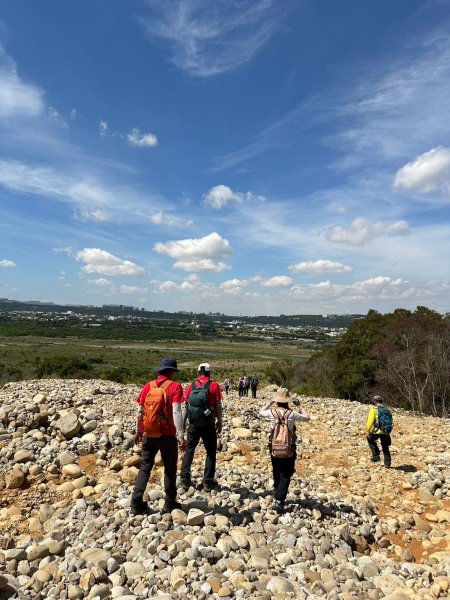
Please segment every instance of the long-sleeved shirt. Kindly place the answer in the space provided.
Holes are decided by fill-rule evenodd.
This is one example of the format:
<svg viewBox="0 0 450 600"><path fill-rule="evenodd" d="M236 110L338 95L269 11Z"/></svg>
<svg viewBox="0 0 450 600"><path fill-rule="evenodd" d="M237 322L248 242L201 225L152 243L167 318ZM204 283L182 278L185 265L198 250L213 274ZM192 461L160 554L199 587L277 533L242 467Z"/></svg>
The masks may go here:
<svg viewBox="0 0 450 600"><path fill-rule="evenodd" d="M183 390L181 384L172 380L166 390L168 405L168 422L162 431L162 435L175 435L179 436L183 435L184 423L184 407ZM138 424L139 431L142 433L142 427L143 407L145 399L150 389L150 381L142 389L138 397L137 401L139 405ZM169 379L163 375L159 375L156 380L156 385L160 386Z"/></svg>
<svg viewBox="0 0 450 600"><path fill-rule="evenodd" d="M381 434L386 435L382 430L377 427L378 421L378 407L374 405L369 408L367 423L367 432L372 433L377 435Z"/></svg>
<svg viewBox="0 0 450 600"><path fill-rule="evenodd" d="M299 412L292 410L288 418L288 427L290 431L294 430L296 420L297 421L309 421L310 417L306 411L302 408L303 414ZM261 409L259 413L261 417L268 419L272 421L272 430L275 425L275 420L274 411L276 411L282 419L287 409L277 407L273 407L275 408Z"/></svg>

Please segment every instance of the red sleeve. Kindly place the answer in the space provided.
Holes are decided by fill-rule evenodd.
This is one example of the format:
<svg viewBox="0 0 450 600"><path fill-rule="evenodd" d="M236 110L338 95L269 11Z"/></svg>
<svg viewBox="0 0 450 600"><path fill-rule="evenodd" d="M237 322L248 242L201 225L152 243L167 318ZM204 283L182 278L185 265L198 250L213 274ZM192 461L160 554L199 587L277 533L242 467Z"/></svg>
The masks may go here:
<svg viewBox="0 0 450 600"><path fill-rule="evenodd" d="M172 403L180 403L184 401L183 394L183 390L181 384L177 382L173 382L169 385L167 394L169 399Z"/></svg>
<svg viewBox="0 0 450 600"><path fill-rule="evenodd" d="M216 381L212 382L209 389L210 395L210 397L214 404L222 399L222 394L220 388L220 386Z"/></svg>
<svg viewBox="0 0 450 600"><path fill-rule="evenodd" d="M182 401L185 403L192 390L192 384L189 384L186 389L183 396Z"/></svg>
<svg viewBox="0 0 450 600"><path fill-rule="evenodd" d="M150 383L148 382L142 389L137 399L137 403L142 406L149 391L150 387Z"/></svg>

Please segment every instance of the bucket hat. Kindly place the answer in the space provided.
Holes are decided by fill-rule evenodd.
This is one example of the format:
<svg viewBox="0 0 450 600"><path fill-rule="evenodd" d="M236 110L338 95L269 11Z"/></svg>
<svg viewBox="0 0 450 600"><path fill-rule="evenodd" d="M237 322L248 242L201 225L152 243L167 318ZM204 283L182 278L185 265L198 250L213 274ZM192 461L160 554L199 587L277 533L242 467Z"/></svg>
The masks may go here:
<svg viewBox="0 0 450 600"><path fill-rule="evenodd" d="M177 367L177 361L173 358L165 358L161 359L159 367L156 368L156 371L159 372L166 370L170 370L177 371L178 373L179 369Z"/></svg>

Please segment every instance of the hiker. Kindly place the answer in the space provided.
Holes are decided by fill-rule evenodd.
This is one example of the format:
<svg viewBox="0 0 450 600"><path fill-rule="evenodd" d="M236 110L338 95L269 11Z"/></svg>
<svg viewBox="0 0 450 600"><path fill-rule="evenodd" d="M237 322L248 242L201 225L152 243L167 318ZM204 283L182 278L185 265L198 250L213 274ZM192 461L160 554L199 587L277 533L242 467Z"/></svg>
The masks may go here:
<svg viewBox="0 0 450 600"><path fill-rule="evenodd" d="M256 398L256 396L257 388L259 384L259 380L256 374L255 373L251 379L251 382L250 387L251 385L252 398Z"/></svg>
<svg viewBox="0 0 450 600"><path fill-rule="evenodd" d="M217 434L221 434L222 426L222 407L221 402L222 396L219 383L211 380L211 365L207 363L201 363L198 368L198 379L186 388L183 399L186 403L187 416L189 423L187 430L187 435L185 451L182 462L180 477L182 490L187 491L192 484L191 477L191 468L196 448L201 438L204 445L206 453L203 481L203 489L208 492L218 486L215 477L217 446Z"/></svg>
<svg viewBox="0 0 450 600"><path fill-rule="evenodd" d="M226 378L223 383L226 395L230 394L229 393L229 391L230 385L231 383L229 378Z"/></svg>
<svg viewBox="0 0 450 600"><path fill-rule="evenodd" d="M239 397L242 397L244 394L244 378L243 376L239 379L238 386L238 393Z"/></svg>
<svg viewBox="0 0 450 600"><path fill-rule="evenodd" d="M371 462L380 462L380 451L377 442L378 438L380 441L384 459L384 465L387 469L391 467L391 457L390 452L391 438L390 434L392 430L393 424L392 414L388 408L384 406L381 396L375 395L370 401L372 405L369 410L367 422L367 439L372 455Z"/></svg>
<svg viewBox="0 0 450 600"><path fill-rule="evenodd" d="M310 417L306 410L300 404L298 399L293 399L294 404L298 407L298 411L289 409L290 392L285 388L279 388L273 399L268 401L258 414L263 417L272 421L272 428L269 440L269 446L273 471L274 487L274 501L272 507L277 513L282 514L285 509L285 503L291 478L295 471L296 449L296 421L309 421ZM273 402L277 405L275 409L271 408Z"/></svg>
<svg viewBox="0 0 450 600"><path fill-rule="evenodd" d="M248 393L250 382L249 383L249 378L246 376L244 376L243 379L243 395L247 397L248 397Z"/></svg>
<svg viewBox="0 0 450 600"><path fill-rule="evenodd" d="M142 455L140 468L136 479L131 501L131 511L134 515L148 513L148 506L143 497L153 467L156 454L160 451L164 467L165 504L162 512L169 512L176 508L182 508L176 499L177 490L176 485L178 449L183 450L185 446L184 431L183 389L180 383L173 381L174 374L179 371L176 360L172 358L164 358L157 369L158 377L144 386L138 397L139 411L137 419L135 443L142 442Z"/></svg>

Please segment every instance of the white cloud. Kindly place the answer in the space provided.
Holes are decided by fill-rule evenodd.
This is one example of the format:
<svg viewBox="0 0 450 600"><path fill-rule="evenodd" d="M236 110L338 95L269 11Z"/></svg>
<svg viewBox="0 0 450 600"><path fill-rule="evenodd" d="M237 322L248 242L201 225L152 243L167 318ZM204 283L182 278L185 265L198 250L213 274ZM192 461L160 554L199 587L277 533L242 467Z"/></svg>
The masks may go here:
<svg viewBox="0 0 450 600"><path fill-rule="evenodd" d="M133 128L127 135L127 139L129 144L134 146L141 147L152 147L158 145L158 140L155 134L149 133L145 133L141 134L138 128Z"/></svg>
<svg viewBox="0 0 450 600"><path fill-rule="evenodd" d="M328 205L328 210L331 212L338 214L342 214L347 212L347 209L342 205L336 202L333 202Z"/></svg>
<svg viewBox="0 0 450 600"><path fill-rule="evenodd" d="M109 125L107 121L103 120L101 120L98 125L99 133L101 137L105 137L109 134L110 130L109 129Z"/></svg>
<svg viewBox="0 0 450 600"><path fill-rule="evenodd" d="M401 278L393 279L387 276L378 276L369 279L352 283L347 285L333 284L329 281L325 281L318 284L312 284L292 287L290 293L292 297L317 302L338 302L340 306L350 305L358 307L357 310L361 311L369 307L386 306L392 311L394 303L404 306L408 305L423 304L434 298L444 298L450 291L450 284L446 282L412 282Z"/></svg>
<svg viewBox="0 0 450 600"><path fill-rule="evenodd" d="M338 243L343 243L353 245L362 245L367 243L373 239L382 236L409 235L410 231L407 223L403 220L392 222L384 222L382 221L370 222L367 218L359 217L354 219L347 229L341 226L334 226L329 228L326 232L326 238L330 241Z"/></svg>
<svg viewBox="0 0 450 600"><path fill-rule="evenodd" d="M120 291L125 294L136 294L140 293L147 292L147 288L141 288L137 286L133 286L121 285L120 287Z"/></svg>
<svg viewBox="0 0 450 600"><path fill-rule="evenodd" d="M228 280L225 281L220 284L220 288L226 291L232 291L237 289L241 289L246 286L248 285L248 281L235 278L234 279Z"/></svg>
<svg viewBox="0 0 450 600"><path fill-rule="evenodd" d="M413 161L408 163L396 172L394 184L395 189L426 194L437 190L441 190L447 193L450 192L450 148L436 147L420 155Z"/></svg>
<svg viewBox="0 0 450 600"><path fill-rule="evenodd" d="M164 292L168 292L173 290L177 288L177 284L175 282L168 280L158 285L158 287L159 291Z"/></svg>
<svg viewBox="0 0 450 600"><path fill-rule="evenodd" d="M47 113L48 119L54 123L59 127L63 129L68 129L68 124L67 122L54 107L50 106L49 106L47 110Z"/></svg>
<svg viewBox="0 0 450 600"><path fill-rule="evenodd" d="M217 0L210 2L203 0L181 0L174 2L161 2L157 0L148 0L147 4L152 10L152 15L141 20L149 37L161 41L168 46L172 63L182 70L199 77L208 77L232 70L252 59L259 49L267 43L277 29L286 11L277 11L274 0L241 0L237 3L226 0Z"/></svg>
<svg viewBox="0 0 450 600"><path fill-rule="evenodd" d="M282 287L291 285L293 282L292 278L288 276L274 276L268 279L262 280L261 281L261 285L265 287Z"/></svg>
<svg viewBox="0 0 450 600"><path fill-rule="evenodd" d="M182 269L194 271L203 270L216 270L220 271L225 269L227 266L220 262L214 266L211 261L230 255L232 251L229 242L217 233L214 232L201 238L180 240L163 243L159 242L154 245L154 249L157 253L168 256L176 261L175 266Z"/></svg>
<svg viewBox="0 0 450 600"><path fill-rule="evenodd" d="M86 208L81 208L77 210L76 209L75 214L76 218L80 220L85 222L89 221L102 222L106 222L111 220L111 217L106 211L98 209L94 210L90 210Z"/></svg>
<svg viewBox="0 0 450 600"><path fill-rule="evenodd" d="M193 224L193 221L190 219L186 220L169 214L161 210L160 210L155 213L148 218L153 223L158 225L179 226L189 226Z"/></svg>
<svg viewBox="0 0 450 600"><path fill-rule="evenodd" d="M178 269L190 272L204 271L208 271L221 272L230 269L231 267L225 263L221 262L215 263L210 259L197 259L195 260L179 260L174 263L173 267Z"/></svg>
<svg viewBox="0 0 450 600"><path fill-rule="evenodd" d="M28 116L33 117L42 114L44 110L43 91L33 84L26 83L19 77L15 63L6 53L0 43L0 118L9 118L15 116Z"/></svg>
<svg viewBox="0 0 450 600"><path fill-rule="evenodd" d="M6 259L1 259L0 262L0 268L12 268L17 266L17 265L14 261Z"/></svg>
<svg viewBox="0 0 450 600"><path fill-rule="evenodd" d="M213 187L203 195L203 203L214 208L219 209L227 205L231 200L239 203L245 201L257 200L260 201L265 201L265 197L256 195L251 192L242 193L233 191L232 189L225 185L220 184Z"/></svg>
<svg viewBox="0 0 450 600"><path fill-rule="evenodd" d="M94 285L101 287L109 287L113 285L111 281L104 278L96 278L98 279L88 280L88 282L89 284Z"/></svg>
<svg viewBox="0 0 450 600"><path fill-rule="evenodd" d="M327 272L336 273L349 273L353 271L351 267L335 261L322 259L314 261L300 262L289 266L289 270L295 273L323 273Z"/></svg>
<svg viewBox="0 0 450 600"><path fill-rule="evenodd" d="M85 248L77 253L75 259L86 264L82 269L83 272L91 274L97 273L112 276L136 276L144 274L144 269L130 261L121 259L106 251L96 248Z"/></svg>

